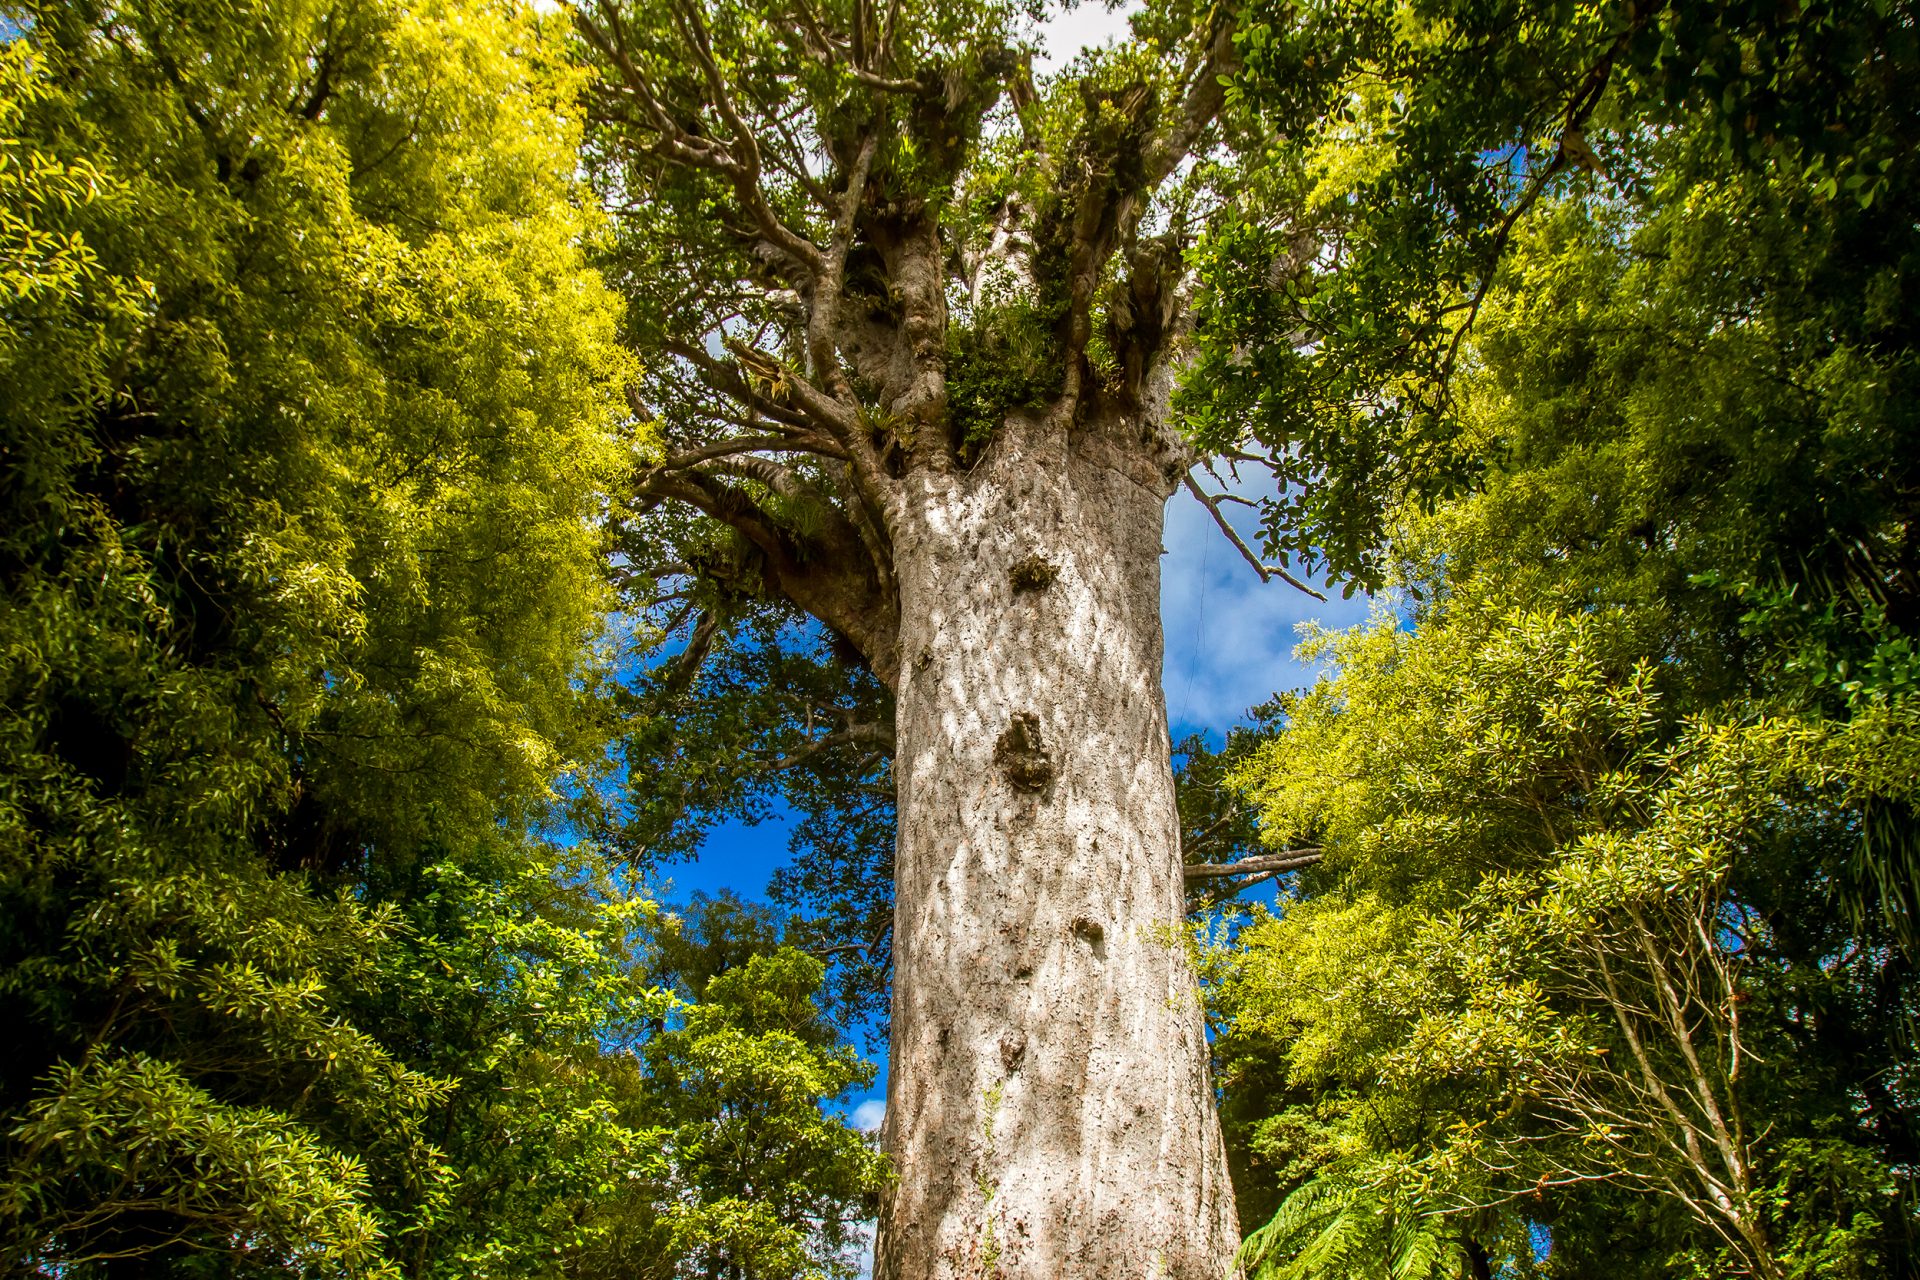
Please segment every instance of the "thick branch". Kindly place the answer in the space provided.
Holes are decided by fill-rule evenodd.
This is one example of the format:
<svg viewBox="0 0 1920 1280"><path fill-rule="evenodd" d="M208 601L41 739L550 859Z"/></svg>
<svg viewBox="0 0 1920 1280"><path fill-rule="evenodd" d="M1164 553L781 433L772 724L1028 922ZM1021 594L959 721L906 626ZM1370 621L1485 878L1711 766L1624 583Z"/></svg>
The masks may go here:
<svg viewBox="0 0 1920 1280"><path fill-rule="evenodd" d="M673 662L665 681L666 687L676 694L684 692L711 652L718 626L718 619L712 611L703 611L684 649Z"/></svg>
<svg viewBox="0 0 1920 1280"><path fill-rule="evenodd" d="M824 504L828 499L826 494L799 474L767 457L752 454L718 459L697 469L703 474L712 476L729 475L758 482L784 499Z"/></svg>
<svg viewBox="0 0 1920 1280"><path fill-rule="evenodd" d="M891 686L899 674L898 606L894 593L885 585L884 567L875 564L864 539L843 513L823 502L818 526L802 541L744 491L701 469L670 471L652 467L641 475L636 489L643 499L678 501L738 531L760 554L768 586L799 608L839 631L858 649L881 680ZM761 467L754 479L771 479Z"/></svg>
<svg viewBox="0 0 1920 1280"><path fill-rule="evenodd" d="M771 355L728 335L722 339L723 345L736 357L742 370L749 371L767 381L770 387L786 391L807 416L829 430L843 444L857 438L858 421L854 411L795 370L784 365Z"/></svg>
<svg viewBox="0 0 1920 1280"><path fill-rule="evenodd" d="M1143 83L1130 87L1089 113L1095 120L1111 110L1130 123L1124 129L1090 128L1075 150L1085 152L1077 159L1070 151L1067 166L1082 171L1067 225L1067 343L1070 354L1061 401L1071 416L1081 394L1082 374L1078 357L1090 339L1093 301L1107 264L1117 249L1132 244L1152 195L1196 149L1224 103L1226 90L1220 82L1238 62L1233 43L1234 22L1227 11L1216 8L1209 16L1203 51L1192 57L1179 79L1182 99L1169 122L1153 123L1160 102L1153 86ZM1143 351L1137 367L1144 370L1152 361L1153 352Z"/></svg>
<svg viewBox="0 0 1920 1280"><path fill-rule="evenodd" d="M1235 26L1230 16L1231 10L1217 7L1213 19L1217 24L1195 71L1190 75L1181 105L1171 124L1159 130L1150 138L1143 154L1145 189L1151 190L1165 180L1191 152L1224 105L1226 89L1222 83L1240 64L1233 42Z"/></svg>
<svg viewBox="0 0 1920 1280"><path fill-rule="evenodd" d="M1256 874L1265 877L1301 869L1319 863L1324 855L1322 849L1310 847L1269 855L1259 855L1224 864L1188 864L1182 870L1187 880L1213 879Z"/></svg>
<svg viewBox="0 0 1920 1280"><path fill-rule="evenodd" d="M782 436L757 436L728 438L674 455L657 464L658 469L665 471L686 470L707 462L736 455L765 452L801 451L790 438Z"/></svg>
<svg viewBox="0 0 1920 1280"><path fill-rule="evenodd" d="M801 450L844 459L846 452L844 441L851 433L853 415L809 383L802 394L803 378L768 355L737 343L739 363L717 359L700 345L669 340L665 349L691 365L707 388L786 428ZM767 385L765 392L755 386L749 373Z"/></svg>
<svg viewBox="0 0 1920 1280"><path fill-rule="evenodd" d="M856 67L850 70L856 82L883 92L907 95L921 95L927 91L925 84L918 80L907 78L892 78L883 76L862 68Z"/></svg>
<svg viewBox="0 0 1920 1280"><path fill-rule="evenodd" d="M856 413L768 355L729 337L723 340L743 366L788 392L810 418L832 434L840 446L853 491L849 496L848 515L868 553L883 592L890 596L894 590L889 546L884 535L892 482L882 469L865 424ZM682 352L697 364L714 367L720 363L687 347Z"/></svg>
<svg viewBox="0 0 1920 1280"><path fill-rule="evenodd" d="M810 298L808 325L808 356L812 374L822 379L836 394L848 394L836 349L840 305L844 293L847 261L854 239L858 213L877 148L877 139L870 133L862 140L849 173L836 218L833 236L826 253L820 282Z"/></svg>

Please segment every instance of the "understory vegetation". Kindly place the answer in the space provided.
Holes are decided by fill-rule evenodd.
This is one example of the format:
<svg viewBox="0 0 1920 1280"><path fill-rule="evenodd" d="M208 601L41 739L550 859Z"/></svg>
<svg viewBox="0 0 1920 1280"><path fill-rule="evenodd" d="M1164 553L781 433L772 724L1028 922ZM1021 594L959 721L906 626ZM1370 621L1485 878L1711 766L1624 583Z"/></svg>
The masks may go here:
<svg viewBox="0 0 1920 1280"><path fill-rule="evenodd" d="M722 355L673 331L668 248L754 272L710 215L735 170L700 171L649 205L627 203L668 134L598 91L628 50L585 40L569 8L472 0L0 2L0 1025L0 1274L48 1277L541 1277L766 1280L853 1276L896 1169L841 1112L874 1085L891 982L894 694L846 639L779 596L768 556L724 521L635 491L665 473L663 424L635 387ZM1250 558L1375 597L1367 626L1304 636L1321 678L1178 750L1183 857L1248 1280L1859 1280L1920 1275L1920 364L1918 27L1911 4L1312 0L1211 7L1153 0L1135 21L1142 44L981 108L1011 158L1021 122L1062 155L1146 92L1157 50L1233 23L1218 134L1182 174L1179 209L1129 248L1159 278L1184 259L1196 308L1175 408L1203 472L1244 471L1263 524ZM973 466L1004 423L1060 394L1067 308L984 290L938 343L953 466ZM665 905L647 889L718 824L788 817L793 853L760 906L727 895ZM873 86L768 34L810 4L712 6L775 52L713 75ZM936 51L1034 15L982 1L895 6ZM801 548L826 517L747 457L724 467ZM749 353L722 373L791 418L790 370ZM1102 292L1087 381L1118 386L1119 288ZM1003 173L951 194L958 222L1017 207ZM900 302L879 261L839 267L875 316ZM912 450L912 423L859 413L882 457ZM951 60L953 100L1001 49ZM700 6L675 0L651 20L690 33ZM1240 889L1278 877L1273 907L1237 906Z"/></svg>

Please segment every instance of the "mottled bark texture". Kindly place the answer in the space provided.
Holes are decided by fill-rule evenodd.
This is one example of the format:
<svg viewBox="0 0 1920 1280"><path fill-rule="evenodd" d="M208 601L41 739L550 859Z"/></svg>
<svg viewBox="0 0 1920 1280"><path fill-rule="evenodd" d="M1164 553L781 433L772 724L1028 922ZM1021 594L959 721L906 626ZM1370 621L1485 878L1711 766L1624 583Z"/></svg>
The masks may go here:
<svg viewBox="0 0 1920 1280"><path fill-rule="evenodd" d="M887 1141L899 1180L881 1214L880 1279L1220 1280L1238 1240L1196 990L1185 956L1179 837L1162 692L1158 576L1164 503L1194 461L1170 431L1168 401L1182 330L1187 215L1147 218L1158 190L1208 145L1234 59L1230 10L1170 11L1153 55L1056 87L1045 111L1013 33L1014 7L944 10L938 0L769 11L754 44L729 45L733 25L695 0L656 6L600 0L574 12L602 71L594 89L595 149L610 203L637 210L628 279L642 324L660 327L636 409L659 423L667 448L638 474L635 518L683 531L672 594L720 600L756 593L780 599L829 626L895 692L898 819L893 1038ZM997 127L1025 132L1017 160L982 132L1004 103ZM807 751L863 730L857 724L814 738ZM726 527L728 539L710 538L688 512Z"/></svg>
<svg viewBox="0 0 1920 1280"><path fill-rule="evenodd" d="M886 1141L903 1175L882 1218L877 1273L884 1277L1221 1278L1238 1237L1209 1080L1201 1007L1182 943L1182 872L1160 667L1159 565L1164 500L1184 467L1165 468L1113 423L1050 444L1012 429L973 473L910 476L894 538L906 661L898 689L895 981Z"/></svg>

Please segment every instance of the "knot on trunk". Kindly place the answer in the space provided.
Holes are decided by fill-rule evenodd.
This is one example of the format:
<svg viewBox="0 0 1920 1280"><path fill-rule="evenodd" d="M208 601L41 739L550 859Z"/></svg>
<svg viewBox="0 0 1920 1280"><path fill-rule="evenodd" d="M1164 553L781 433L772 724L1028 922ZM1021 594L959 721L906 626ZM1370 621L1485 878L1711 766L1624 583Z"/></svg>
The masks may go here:
<svg viewBox="0 0 1920 1280"><path fill-rule="evenodd" d="M1010 571L1010 581L1015 594L1044 590L1057 579L1059 571L1057 567L1038 555L1030 555L1014 563Z"/></svg>
<svg viewBox="0 0 1920 1280"><path fill-rule="evenodd" d="M1011 1074L1017 1069L1026 1054L1027 1040L1023 1032L1017 1029L1013 1029L1001 1034L998 1047L1004 1073Z"/></svg>
<svg viewBox="0 0 1920 1280"><path fill-rule="evenodd" d="M999 736L993 758L1016 788L1035 792L1043 790L1054 777L1054 764L1042 745L1038 717L1030 712L1013 713L1006 730Z"/></svg>
<svg viewBox="0 0 1920 1280"><path fill-rule="evenodd" d="M1082 915L1072 922L1070 929L1074 936L1094 950L1099 954L1104 955L1105 930L1099 923Z"/></svg>

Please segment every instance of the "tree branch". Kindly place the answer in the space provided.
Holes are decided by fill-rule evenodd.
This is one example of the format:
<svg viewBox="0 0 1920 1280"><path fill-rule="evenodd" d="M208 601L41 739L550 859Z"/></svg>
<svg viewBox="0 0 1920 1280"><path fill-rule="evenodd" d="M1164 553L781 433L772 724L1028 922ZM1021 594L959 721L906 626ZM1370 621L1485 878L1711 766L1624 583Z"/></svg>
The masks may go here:
<svg viewBox="0 0 1920 1280"><path fill-rule="evenodd" d="M883 682L891 686L899 674L898 602L894 593L884 585L886 566L874 564L871 550L850 517L830 504L823 504L821 523L801 539L739 487L721 483L715 475L697 468L672 472L656 468L643 472L637 485L638 495L651 504L666 500L677 501L736 530L760 553L768 586L802 610L825 622L850 640Z"/></svg>
<svg viewBox="0 0 1920 1280"><path fill-rule="evenodd" d="M1327 596L1305 584L1281 567L1264 564L1223 515L1218 505L1219 499L1204 492L1189 473L1183 477L1183 483L1190 493L1204 505L1219 527L1241 554L1254 568L1264 583L1275 577L1316 599L1325 602Z"/></svg>
<svg viewBox="0 0 1920 1280"><path fill-rule="evenodd" d="M824 958L847 952L862 954L876 950L893 929L893 921L889 916L871 939L865 942L858 942L831 944L823 947L805 949L805 953L817 957Z"/></svg>
<svg viewBox="0 0 1920 1280"><path fill-rule="evenodd" d="M770 383L788 391L808 417L829 432L840 445L854 491L849 514L868 549L885 590L892 591L891 565L881 534L885 527L892 482L883 470L865 424L853 410L762 351L728 337L722 341L744 368L754 371ZM708 356L682 347L688 358L719 364ZM836 359L829 350L828 360Z"/></svg>
<svg viewBox="0 0 1920 1280"><path fill-rule="evenodd" d="M742 154L735 158L733 174L737 193L764 239L807 267L810 273L818 278L826 264L817 246L795 232L774 214L761 185L762 161L758 137L735 106L724 77L713 54L709 34L696 6L683 0L678 0L670 7L706 79L713 105L732 131Z"/></svg>
<svg viewBox="0 0 1920 1280"><path fill-rule="evenodd" d="M906 95L921 95L927 92L927 86L917 79L887 77L860 67L854 67L849 69L856 82L882 92Z"/></svg>
<svg viewBox="0 0 1920 1280"><path fill-rule="evenodd" d="M607 27L599 26L581 6L569 3L577 27L588 42L618 70L622 82L643 108L650 128L659 140L657 154L684 166L709 170L727 176L759 239L800 268L806 279L816 278L824 262L818 247L788 226L774 212L761 183L761 155L757 136L735 107L714 59L704 23L690 6L677 3L672 8L676 26L707 82L714 106L733 133L732 147L695 134L678 124L634 58L617 9L604 8Z"/></svg>
<svg viewBox="0 0 1920 1280"><path fill-rule="evenodd" d="M1165 180L1189 154L1224 105L1226 90L1221 81L1240 65L1233 41L1235 25L1229 8L1216 6L1211 15L1215 25L1196 70L1190 76L1177 117L1171 127L1156 133L1144 150L1145 189L1151 190Z"/></svg>
<svg viewBox="0 0 1920 1280"><path fill-rule="evenodd" d="M1265 878L1315 865L1323 859L1323 850L1316 847L1306 847L1278 854L1254 856L1226 864L1188 864L1183 869L1183 876L1189 880L1217 879L1242 875L1258 874Z"/></svg>
<svg viewBox="0 0 1920 1280"><path fill-rule="evenodd" d="M731 336L723 336L722 344L738 361L737 368L760 377L772 388L785 389L806 415L830 431L842 445L857 439L858 422L854 411L800 373L782 363L772 355Z"/></svg>
<svg viewBox="0 0 1920 1280"><path fill-rule="evenodd" d="M892 727L878 722L851 725L844 729L831 732L814 739L798 749L760 766L763 772L779 772L802 764L823 752L842 746L859 743L877 744L890 750L896 745Z"/></svg>
<svg viewBox="0 0 1920 1280"><path fill-rule="evenodd" d="M686 646L674 660L665 680L666 687L676 695L688 687L711 651L718 625L717 616L709 610L702 611Z"/></svg>
<svg viewBox="0 0 1920 1280"><path fill-rule="evenodd" d="M717 359L699 344L670 340L663 345L668 352L687 362L698 374L702 383L710 390L795 431L794 440L806 442L803 451L844 457L844 441L854 420L851 412L808 383L802 395L803 377L769 355L730 338L724 340L737 358L732 362ZM785 391L796 404L786 404L773 393ZM768 385L766 392L754 387L750 374Z"/></svg>
<svg viewBox="0 0 1920 1280"><path fill-rule="evenodd" d="M767 451L798 451L794 441L784 436L732 437L674 455L655 465L655 469L665 471L688 470L700 464L734 455Z"/></svg>
<svg viewBox="0 0 1920 1280"><path fill-rule="evenodd" d="M879 140L871 131L860 142L853 165L849 170L832 237L823 264L821 279L810 301L808 329L808 355L814 376L826 378L835 392L845 394L844 379L837 356L836 341L840 304L844 290L847 258L853 243L857 216Z"/></svg>
<svg viewBox="0 0 1920 1280"><path fill-rule="evenodd" d="M1527 189L1502 220L1487 255L1487 264L1466 307L1467 315L1452 335L1440 372L1443 397L1464 338L1473 327L1517 223L1543 193L1548 183L1571 163L1590 168L1598 168L1581 132L1605 94L1617 59L1641 29L1666 7L1665 0L1657 0L1634 15L1633 19L1591 69L1562 114L1558 147L1551 162L1530 181Z"/></svg>
<svg viewBox="0 0 1920 1280"><path fill-rule="evenodd" d="M1230 883L1222 882L1207 893L1204 902L1199 909L1203 911L1210 910L1225 901L1236 896L1247 889L1274 879L1279 873L1269 872L1249 877L1242 881Z"/></svg>

